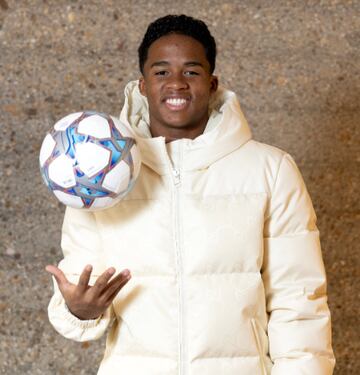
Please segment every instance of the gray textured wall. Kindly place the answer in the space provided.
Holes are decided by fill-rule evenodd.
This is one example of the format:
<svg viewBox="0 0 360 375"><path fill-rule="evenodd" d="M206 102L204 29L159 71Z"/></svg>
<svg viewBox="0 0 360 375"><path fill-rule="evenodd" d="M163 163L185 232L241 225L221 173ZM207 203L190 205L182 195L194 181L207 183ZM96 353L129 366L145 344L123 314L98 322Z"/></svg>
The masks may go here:
<svg viewBox="0 0 360 375"><path fill-rule="evenodd" d="M179 2L146 0L140 1L0 0L0 249L0 374L96 374L96 368L102 356L104 341L79 344L60 337L48 323L46 309L52 292L49 275L44 271L44 265L61 260L60 232L64 208L53 199L42 184L38 168L38 153L44 135L56 120L69 113L83 109L94 109L118 116L123 100L123 89L127 80L138 78L136 50L147 25L151 20L168 13L185 13L205 20L218 42L218 64L216 70L221 82L236 91L256 139L278 146L293 155L302 172L317 213L328 280L329 304L332 312L334 349L337 359L336 374L360 374L359 289L356 284L359 273L359 184L360 14L360 1L255 1L205 1L183 0Z"/></svg>

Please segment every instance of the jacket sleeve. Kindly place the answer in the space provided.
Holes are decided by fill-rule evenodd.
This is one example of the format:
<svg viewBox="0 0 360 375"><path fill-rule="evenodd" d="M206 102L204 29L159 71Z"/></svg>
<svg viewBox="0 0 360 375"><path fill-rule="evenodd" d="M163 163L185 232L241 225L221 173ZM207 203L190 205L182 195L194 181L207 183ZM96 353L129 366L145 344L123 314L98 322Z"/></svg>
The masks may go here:
<svg viewBox="0 0 360 375"><path fill-rule="evenodd" d="M61 245L64 257L60 262L58 266L65 274L69 281L77 284L81 273L87 264L91 264L93 268L89 284L93 285L97 279L106 269L101 256L101 244L94 215L93 213L67 207L65 213L62 229ZM85 341L94 340L100 338L114 318L114 314L112 304L98 319L86 320L80 320L70 312L58 287L54 277L53 278L54 293L48 306L48 311L49 321L58 332L65 337L77 341Z"/></svg>
<svg viewBox="0 0 360 375"><path fill-rule="evenodd" d="M326 276L321 251L319 232L316 225L316 215L310 198L302 177L292 157L288 154L283 154L273 188L264 223L264 257L262 274L265 287L267 306L267 311L269 315L268 330L270 356L274 364L272 370L271 375L328 375L333 373L335 361L331 345L331 323L326 291Z"/></svg>

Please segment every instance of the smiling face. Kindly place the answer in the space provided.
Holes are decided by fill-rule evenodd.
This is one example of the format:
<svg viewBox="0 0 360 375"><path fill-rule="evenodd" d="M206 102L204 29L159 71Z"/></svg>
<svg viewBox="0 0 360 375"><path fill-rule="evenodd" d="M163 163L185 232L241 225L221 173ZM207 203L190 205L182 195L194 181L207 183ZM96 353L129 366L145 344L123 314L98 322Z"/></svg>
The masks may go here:
<svg viewBox="0 0 360 375"><path fill-rule="evenodd" d="M204 132L208 119L208 111L210 96L216 91L218 84L217 77L210 74L210 65L207 59L203 45L194 38L180 34L171 34L161 37L151 44L144 67L144 73L139 82L140 92L147 97L149 107L150 129L153 136L164 136L167 142L181 138L188 138L193 139Z"/></svg>

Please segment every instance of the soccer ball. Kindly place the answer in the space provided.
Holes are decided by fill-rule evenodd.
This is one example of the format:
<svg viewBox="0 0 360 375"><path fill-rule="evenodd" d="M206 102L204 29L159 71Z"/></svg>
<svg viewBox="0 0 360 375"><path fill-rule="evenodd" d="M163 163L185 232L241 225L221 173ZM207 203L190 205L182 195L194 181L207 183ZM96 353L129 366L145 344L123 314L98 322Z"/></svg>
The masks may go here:
<svg viewBox="0 0 360 375"><path fill-rule="evenodd" d="M93 211L111 207L120 200L132 189L139 174L141 162L139 152L132 132L117 119L106 114L93 111L84 111L70 114L57 122L51 132L46 135L42 144L39 157L41 176L49 189L63 204L76 208L88 209Z"/></svg>

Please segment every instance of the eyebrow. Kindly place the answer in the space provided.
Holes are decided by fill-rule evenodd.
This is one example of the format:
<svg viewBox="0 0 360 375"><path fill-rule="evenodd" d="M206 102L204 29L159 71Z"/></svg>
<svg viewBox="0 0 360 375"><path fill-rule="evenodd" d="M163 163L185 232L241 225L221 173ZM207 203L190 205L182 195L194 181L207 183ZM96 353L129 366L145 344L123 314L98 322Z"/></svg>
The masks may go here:
<svg viewBox="0 0 360 375"><path fill-rule="evenodd" d="M153 63L150 67L151 68L158 66L167 66L171 64L167 61L163 60L161 61L157 61ZM204 68L203 64L197 61L189 61L184 63L184 66L199 66Z"/></svg>

